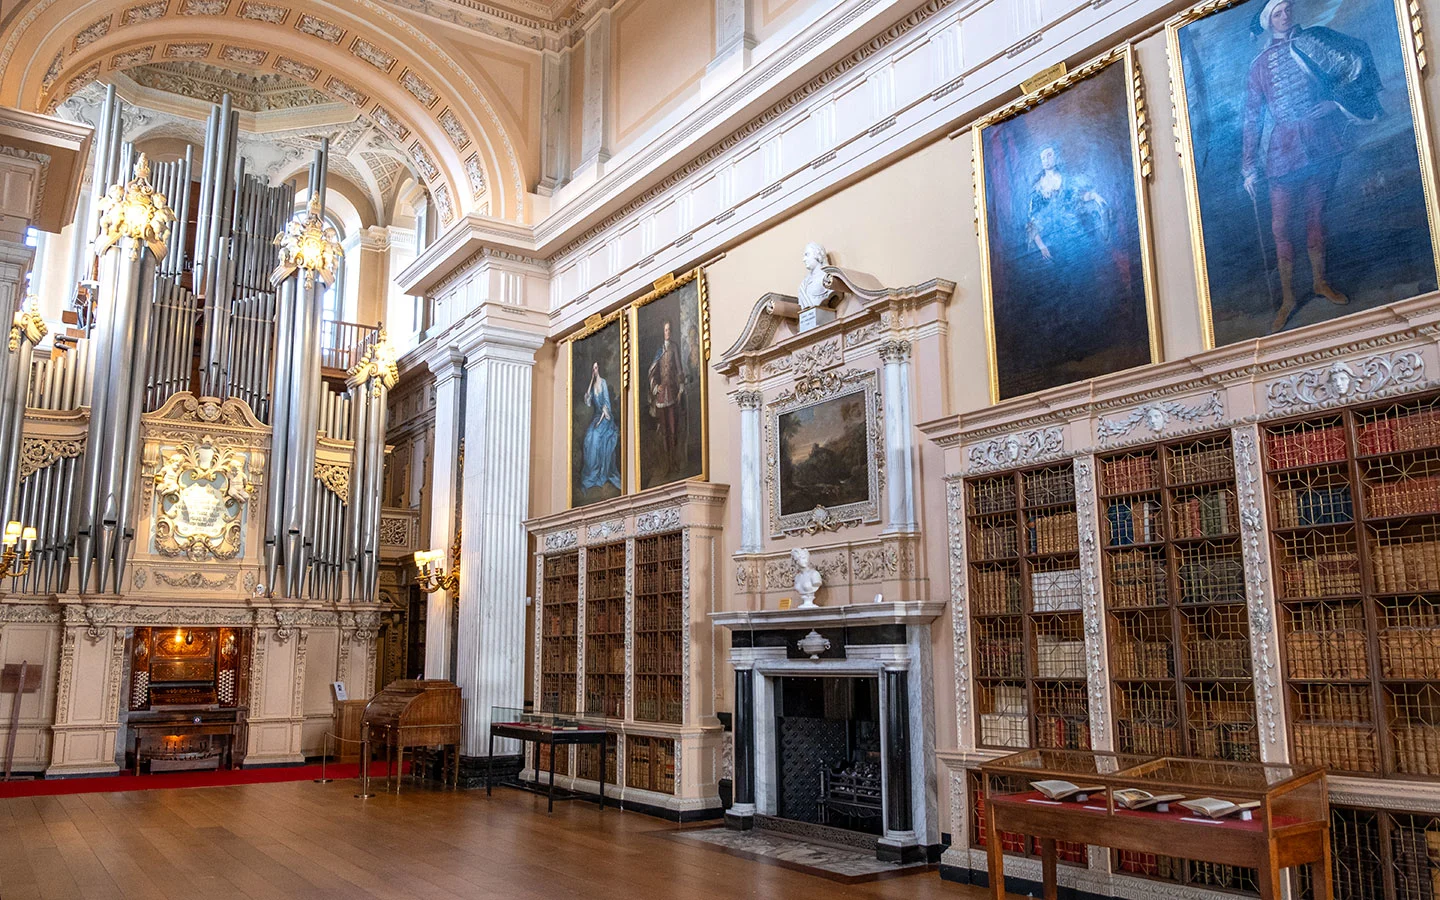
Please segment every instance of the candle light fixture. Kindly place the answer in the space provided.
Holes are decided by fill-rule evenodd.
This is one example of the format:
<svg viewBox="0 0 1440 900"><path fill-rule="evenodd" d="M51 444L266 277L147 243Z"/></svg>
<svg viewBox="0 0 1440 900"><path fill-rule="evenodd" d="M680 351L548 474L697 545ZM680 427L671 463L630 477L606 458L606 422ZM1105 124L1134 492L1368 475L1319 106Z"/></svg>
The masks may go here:
<svg viewBox="0 0 1440 900"><path fill-rule="evenodd" d="M34 545L37 538L37 533L35 527L25 526L20 522L12 520L6 525L3 536L3 550L0 550L0 577L20 578L27 574L30 568Z"/></svg>
<svg viewBox="0 0 1440 900"><path fill-rule="evenodd" d="M413 555L417 567L416 584L424 592L428 594L443 590L452 595L458 595L459 579L459 564L461 541L461 534L457 527L450 553L452 560L452 568L448 570L444 567L446 552L438 549L425 551L418 551Z"/></svg>

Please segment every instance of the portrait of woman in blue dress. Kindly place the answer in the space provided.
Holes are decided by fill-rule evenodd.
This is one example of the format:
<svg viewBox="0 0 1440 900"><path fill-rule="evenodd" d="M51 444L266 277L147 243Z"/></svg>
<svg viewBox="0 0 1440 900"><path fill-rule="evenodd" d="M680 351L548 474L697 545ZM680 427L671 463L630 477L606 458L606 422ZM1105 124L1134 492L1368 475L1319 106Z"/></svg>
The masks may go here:
<svg viewBox="0 0 1440 900"><path fill-rule="evenodd" d="M583 467L581 479L582 488L587 491L609 485L619 490L621 485L618 449L620 433L614 414L614 398L608 381L600 374L599 362L592 364L589 383L583 401L592 411L592 418L586 430L583 442Z"/></svg>
<svg viewBox="0 0 1440 900"><path fill-rule="evenodd" d="M578 507L617 497L625 491L622 473L624 410L624 401L620 386L623 323L618 317L594 332L570 342L570 451L569 462L571 507Z"/></svg>

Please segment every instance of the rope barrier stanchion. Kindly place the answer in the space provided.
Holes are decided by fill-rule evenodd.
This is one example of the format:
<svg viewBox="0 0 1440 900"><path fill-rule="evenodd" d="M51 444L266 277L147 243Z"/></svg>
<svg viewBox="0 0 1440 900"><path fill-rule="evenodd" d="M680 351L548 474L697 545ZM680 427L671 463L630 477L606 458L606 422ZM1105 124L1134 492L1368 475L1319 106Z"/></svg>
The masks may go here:
<svg viewBox="0 0 1440 900"><path fill-rule="evenodd" d="M327 784L333 782L334 779L327 777L326 771L326 767L331 747L332 734L327 731L325 735L325 745L321 763L321 773L319 778L312 780L318 784Z"/></svg>
<svg viewBox="0 0 1440 900"><path fill-rule="evenodd" d="M361 784L360 792L354 795L356 799L364 800L373 798L375 794L370 791L369 784L370 752L368 735L361 741L360 770L359 776Z"/></svg>

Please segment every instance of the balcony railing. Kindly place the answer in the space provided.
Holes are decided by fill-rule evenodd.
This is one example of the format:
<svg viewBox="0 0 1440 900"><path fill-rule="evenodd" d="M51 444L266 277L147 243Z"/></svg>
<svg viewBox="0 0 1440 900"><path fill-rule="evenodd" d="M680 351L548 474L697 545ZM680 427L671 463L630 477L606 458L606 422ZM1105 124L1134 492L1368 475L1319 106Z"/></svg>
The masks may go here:
<svg viewBox="0 0 1440 900"><path fill-rule="evenodd" d="M358 361L366 349L378 341L379 327L356 323L324 319L321 324L321 367L329 374L344 374Z"/></svg>

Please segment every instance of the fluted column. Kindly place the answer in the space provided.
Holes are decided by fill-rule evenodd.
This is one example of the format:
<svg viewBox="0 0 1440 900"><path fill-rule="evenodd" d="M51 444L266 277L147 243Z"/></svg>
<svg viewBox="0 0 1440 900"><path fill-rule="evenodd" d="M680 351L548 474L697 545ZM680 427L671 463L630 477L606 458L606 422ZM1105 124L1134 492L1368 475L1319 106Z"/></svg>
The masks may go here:
<svg viewBox="0 0 1440 900"><path fill-rule="evenodd" d="M741 536L740 553L759 553L763 548L763 477L761 440L763 395L757 390L741 390L735 394L735 401L741 410L740 447L741 476L740 482Z"/></svg>
<svg viewBox="0 0 1440 900"><path fill-rule="evenodd" d="M466 360L465 437L466 459L463 480L463 527L456 679L465 701L463 754L471 757L489 754L488 734L492 707L521 707L524 699L527 534L523 524L529 506L532 407L532 372L536 350L544 343L542 334L510 327L485 325L478 329L464 347ZM515 741L496 741L496 755L513 755L520 749Z"/></svg>
<svg viewBox="0 0 1440 900"><path fill-rule="evenodd" d="M459 460L464 421L464 356L454 347L444 347L425 361L435 380L435 407L434 444L431 455L430 512L429 544L431 548L449 550L453 542L459 506ZM450 679L453 639L451 627L453 598L444 590L429 595L427 603L425 658L425 678ZM456 561L446 559L447 570Z"/></svg>
<svg viewBox="0 0 1440 900"><path fill-rule="evenodd" d="M887 532L913 532L918 530L915 495L915 448L909 373L910 369L911 343L904 340L887 340L880 343L879 352L883 365L883 384L884 428L886 445L887 491Z"/></svg>

